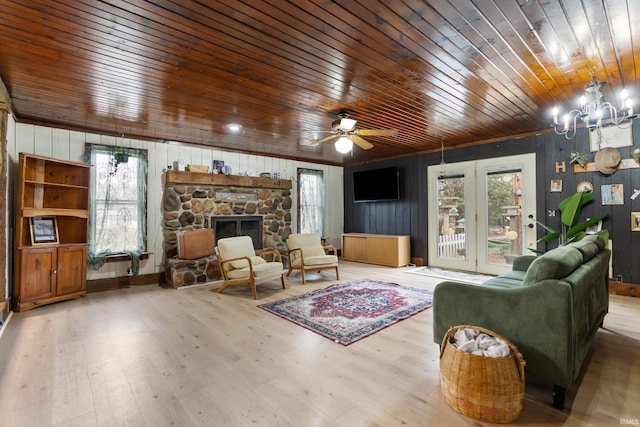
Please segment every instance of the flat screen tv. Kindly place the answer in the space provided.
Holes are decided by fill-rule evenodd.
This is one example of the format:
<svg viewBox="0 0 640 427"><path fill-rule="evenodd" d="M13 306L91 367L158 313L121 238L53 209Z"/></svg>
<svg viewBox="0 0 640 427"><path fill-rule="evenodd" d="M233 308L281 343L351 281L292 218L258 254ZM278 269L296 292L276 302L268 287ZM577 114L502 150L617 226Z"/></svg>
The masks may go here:
<svg viewBox="0 0 640 427"><path fill-rule="evenodd" d="M397 167L389 167L385 168L357 171L353 172L353 182L354 202L367 202L380 201L399 200L400 196L399 187L399 171Z"/></svg>

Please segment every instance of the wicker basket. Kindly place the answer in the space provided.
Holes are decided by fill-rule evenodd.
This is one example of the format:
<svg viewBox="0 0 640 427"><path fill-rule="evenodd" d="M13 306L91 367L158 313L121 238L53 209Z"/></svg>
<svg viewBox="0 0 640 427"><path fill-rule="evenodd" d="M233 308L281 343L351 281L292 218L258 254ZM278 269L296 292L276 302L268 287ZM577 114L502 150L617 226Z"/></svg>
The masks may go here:
<svg viewBox="0 0 640 427"><path fill-rule="evenodd" d="M447 404L457 411L467 416L483 421L497 423L509 423L518 417L523 407L525 380L524 370L525 362L522 355L514 345L508 340L496 333L481 327L465 325L450 327L443 340L440 353L440 379L442 395ZM508 356L496 358L477 355L461 351L451 343L453 336L458 329L471 328L503 340L512 349Z"/></svg>

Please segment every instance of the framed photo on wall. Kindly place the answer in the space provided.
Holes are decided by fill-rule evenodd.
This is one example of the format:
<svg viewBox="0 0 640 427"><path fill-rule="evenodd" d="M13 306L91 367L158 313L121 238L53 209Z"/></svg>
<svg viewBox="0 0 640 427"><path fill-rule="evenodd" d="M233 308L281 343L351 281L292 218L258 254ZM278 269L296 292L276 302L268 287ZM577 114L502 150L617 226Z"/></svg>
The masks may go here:
<svg viewBox="0 0 640 427"><path fill-rule="evenodd" d="M598 136L597 132L589 132L590 144L590 151L593 152L608 147L616 148L632 146L632 132L631 127L624 128L620 128L616 126L609 126L602 129L602 141L600 145L598 143Z"/></svg>
<svg viewBox="0 0 640 427"><path fill-rule="evenodd" d="M555 179L550 181L550 192L562 192L562 180L560 179Z"/></svg>
<svg viewBox="0 0 640 427"><path fill-rule="evenodd" d="M634 231L640 231L640 212L632 212L631 215L631 230Z"/></svg>
<svg viewBox="0 0 640 427"><path fill-rule="evenodd" d="M624 193L623 184L611 184L609 185L601 185L602 205L620 205L624 204Z"/></svg>
<svg viewBox="0 0 640 427"><path fill-rule="evenodd" d="M31 240L33 245L42 244L58 243L58 229L55 217L32 217L30 223L30 228Z"/></svg>

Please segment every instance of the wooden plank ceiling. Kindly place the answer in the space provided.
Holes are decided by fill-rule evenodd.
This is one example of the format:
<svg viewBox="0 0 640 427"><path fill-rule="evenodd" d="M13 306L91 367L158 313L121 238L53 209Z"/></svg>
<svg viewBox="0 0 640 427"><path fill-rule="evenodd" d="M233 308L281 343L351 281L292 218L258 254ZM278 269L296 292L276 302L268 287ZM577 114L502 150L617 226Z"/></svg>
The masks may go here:
<svg viewBox="0 0 640 427"><path fill-rule="evenodd" d="M608 84L604 91L607 100L614 101L618 90L625 86L639 102L640 12L635 0L335 0L236 0L232 1L158 0L0 0L0 76L9 90L16 120L164 141L173 141L341 165L370 161L455 146L468 144L549 129L552 106L573 107L592 73ZM366 137L375 147L366 151L356 147L345 156L336 152L331 141L314 147L309 141L326 136L339 112L348 112L360 129L398 129L398 136ZM238 135L228 131L229 122L243 125Z"/></svg>

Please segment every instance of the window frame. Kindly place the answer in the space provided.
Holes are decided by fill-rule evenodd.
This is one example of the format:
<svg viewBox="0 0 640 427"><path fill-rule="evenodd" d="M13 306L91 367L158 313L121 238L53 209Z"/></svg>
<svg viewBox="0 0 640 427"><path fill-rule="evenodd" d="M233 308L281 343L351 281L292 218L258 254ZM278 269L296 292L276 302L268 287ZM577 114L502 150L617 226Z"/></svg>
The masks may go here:
<svg viewBox="0 0 640 427"><path fill-rule="evenodd" d="M148 236L148 150L98 144L85 144L84 160L92 165L90 180L90 194L95 194L97 184L96 177L97 172L93 157L94 153L108 154L121 153L138 158L138 174L137 178L138 198L138 206L144 210L140 214L140 220L143 224L137 228L141 234L138 238L139 245L137 250L127 251L105 251L97 253L93 252L95 248L93 237L96 233L96 197L90 197L89 218L89 242L87 255L89 268L97 270L106 262L110 262L128 260L132 261L133 273L137 274L139 266L139 260L148 258L149 252L147 252ZM141 178L144 182L140 182Z"/></svg>
<svg viewBox="0 0 640 427"><path fill-rule="evenodd" d="M303 203L302 186L301 186L303 175L311 175L320 176L322 183L320 198L318 206L320 210L321 224L320 223L321 230L316 232L322 237L324 237L324 233L326 214L326 184L324 176L324 171L319 169L301 168L297 168L297 192L298 204L297 209L298 213L297 230L298 234L302 232L303 213Z"/></svg>

